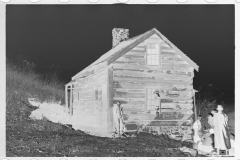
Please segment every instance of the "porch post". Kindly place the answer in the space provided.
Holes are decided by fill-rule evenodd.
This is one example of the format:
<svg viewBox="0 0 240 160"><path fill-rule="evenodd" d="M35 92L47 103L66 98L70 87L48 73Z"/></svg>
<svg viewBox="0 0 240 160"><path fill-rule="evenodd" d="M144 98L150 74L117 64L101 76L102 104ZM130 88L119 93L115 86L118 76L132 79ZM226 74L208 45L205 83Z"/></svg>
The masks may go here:
<svg viewBox="0 0 240 160"><path fill-rule="evenodd" d="M73 86L74 85L70 84L70 113L72 116L73 112Z"/></svg>
<svg viewBox="0 0 240 160"><path fill-rule="evenodd" d="M196 122L197 118L197 111L196 103L196 99L195 95L196 97L196 92L199 92L197 90L193 90L194 96L194 110L195 118L194 119Z"/></svg>
<svg viewBox="0 0 240 160"><path fill-rule="evenodd" d="M68 84L66 84L65 87L65 104L66 108L70 107L68 105Z"/></svg>

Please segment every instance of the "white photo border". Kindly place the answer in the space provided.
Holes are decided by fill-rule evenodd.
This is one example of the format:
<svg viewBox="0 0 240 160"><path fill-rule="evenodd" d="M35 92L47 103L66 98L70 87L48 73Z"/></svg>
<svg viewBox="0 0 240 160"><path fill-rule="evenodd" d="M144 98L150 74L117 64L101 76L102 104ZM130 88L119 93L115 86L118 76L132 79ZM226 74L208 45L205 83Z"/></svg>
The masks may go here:
<svg viewBox="0 0 240 160"><path fill-rule="evenodd" d="M186 4L202 4L206 5L225 4L234 4L235 8L235 110L236 117L235 122L240 122L240 116L237 116L240 112L240 109L238 108L240 100L240 83L236 83L236 82L240 82L240 63L238 63L240 59L240 23L240 0L185 0L123 0L91 0L92 2L85 0L61 0L62 2L55 0L32 0L33 2L29 0L0 0L0 62L0 102L1 106L0 119L0 153L0 160L6 159L10 160L14 159L34 160L50 159L53 160L70 160L74 159L95 160L108 159L125 160L136 159L136 157L117 158L97 157L55 157L51 158L47 157L6 157L6 127L5 123L6 109L6 4L32 4L36 5L45 4L60 4L64 5L69 4L89 4L93 5L98 4L111 4L116 3L139 4L148 4L152 5L171 4L179 4L177 5ZM139 157L138 159L154 160L159 159L164 159L189 160L193 158L193 157ZM235 131L236 137L236 143L235 150L240 151L240 125L236 125ZM223 157L194 157L196 159L208 159L215 160ZM230 159L240 160L240 152L235 152L235 157L227 157Z"/></svg>

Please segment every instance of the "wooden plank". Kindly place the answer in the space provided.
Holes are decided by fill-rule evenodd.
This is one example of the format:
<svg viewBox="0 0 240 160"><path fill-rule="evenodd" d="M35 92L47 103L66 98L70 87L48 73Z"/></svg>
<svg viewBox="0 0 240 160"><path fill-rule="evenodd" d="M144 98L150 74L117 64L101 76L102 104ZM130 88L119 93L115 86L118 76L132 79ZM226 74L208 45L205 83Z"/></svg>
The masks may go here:
<svg viewBox="0 0 240 160"><path fill-rule="evenodd" d="M188 69L192 70L192 67L189 65L182 64L168 63L162 63L161 68L163 69L178 69L176 68L181 69ZM142 67L146 66L144 61L137 61L139 62L135 61L116 61L114 62L113 63L113 64L117 64L130 65L135 65L141 67ZM150 66L153 68L160 68L159 66Z"/></svg>
<svg viewBox="0 0 240 160"><path fill-rule="evenodd" d="M187 87L179 87L177 88L172 86L172 87L167 86L169 85L163 85L156 83L155 86L153 82L153 84L135 84L131 83L123 82L114 81L114 89L119 90L117 91L128 92L144 92L145 89L150 88L154 88L158 90L163 93L167 94L188 94L186 95L190 96L192 91L191 86ZM175 90L179 90L180 91L175 91Z"/></svg>
<svg viewBox="0 0 240 160"><path fill-rule="evenodd" d="M161 76L161 74L157 75L159 74L145 73L130 71L117 71L113 73L114 75L114 77L121 78L127 78L142 79L155 80L157 83L160 79L160 81L168 80L166 81L173 81L177 83L179 81L180 81L184 82L192 84L191 83L193 82L193 78L191 77L183 76L173 75L169 75L165 74L165 76Z"/></svg>
<svg viewBox="0 0 240 160"><path fill-rule="evenodd" d="M185 60L183 59L182 58L180 55L176 54L161 54L161 57L165 59L165 58L169 58L172 59L170 58L176 59L180 59Z"/></svg>
<svg viewBox="0 0 240 160"><path fill-rule="evenodd" d="M139 63L141 65L145 65L145 58L144 57L142 58L138 57L140 58L138 58L131 56L123 56L121 57L115 61L118 62L127 63L125 62L130 63Z"/></svg>
<svg viewBox="0 0 240 160"><path fill-rule="evenodd" d="M191 67L189 63L185 61L162 61L162 66L166 65L170 65L173 66L171 65L182 66L187 66Z"/></svg>
<svg viewBox="0 0 240 160"><path fill-rule="evenodd" d="M179 91L183 92L184 91L191 91L192 93L193 87L192 85L184 85L170 84L154 82L152 83L140 82L128 81L124 82L120 81L115 81L114 79L114 88L120 88L133 89L137 89L154 88L164 90Z"/></svg>
<svg viewBox="0 0 240 160"><path fill-rule="evenodd" d="M119 88L115 89L114 87L114 91L117 92L121 92L134 93L145 93L145 89L137 89L139 88L133 89L125 89Z"/></svg>
<svg viewBox="0 0 240 160"><path fill-rule="evenodd" d="M70 104L69 111L70 109L70 114L73 115L73 96L72 83L70 86Z"/></svg>
<svg viewBox="0 0 240 160"><path fill-rule="evenodd" d="M132 121L139 122L149 122L148 125L153 122L170 121L168 122L173 121L177 122L176 125L181 122L183 122L180 124L184 124L182 123L186 122L190 123L191 121L192 120L185 117L191 117L192 115L193 114L188 114L180 112L170 112L160 113L159 117L158 115L157 117L156 114L152 114L140 112L139 113L125 112L124 115L124 121L128 121L128 122Z"/></svg>
<svg viewBox="0 0 240 160"><path fill-rule="evenodd" d="M124 63L129 64L142 65L146 65L145 61L147 60L144 58L135 58L132 56L133 57L126 56L128 57L124 56L122 57L121 57L114 62L114 64L120 63L121 64L126 64ZM187 67L191 67L191 66L188 62L184 61L162 61L161 64L161 66L176 66ZM158 67L160 66L155 66L155 68Z"/></svg>
<svg viewBox="0 0 240 160"><path fill-rule="evenodd" d="M158 81L159 80L176 81L182 81L188 83L190 83L190 85L193 81L193 77L184 76L178 75L165 74L145 73L130 71L131 72L127 71L117 71L113 73L114 77L125 78L135 78L135 77L139 79L139 78L144 79L149 79Z"/></svg>
<svg viewBox="0 0 240 160"><path fill-rule="evenodd" d="M161 111L162 113L167 112L181 112L185 114L191 114L194 112L190 109L161 109Z"/></svg>
<svg viewBox="0 0 240 160"><path fill-rule="evenodd" d="M154 68L150 66L145 65L141 66L137 65L137 62L135 65L133 61L133 64L129 63L130 64L126 63L122 62L123 63L113 63L113 68L131 69L137 69L146 70L159 71L163 71L167 72L167 70L177 71L188 72L193 72L193 67L188 66L184 66L168 65L163 65L160 67L156 67Z"/></svg>
<svg viewBox="0 0 240 160"><path fill-rule="evenodd" d="M184 104L191 103L194 101L191 99L187 100L183 100L169 99L161 99L161 103L177 103Z"/></svg>
<svg viewBox="0 0 240 160"><path fill-rule="evenodd" d="M112 98L117 101L119 100L120 101L145 101L145 98L125 98L117 97Z"/></svg>
<svg viewBox="0 0 240 160"><path fill-rule="evenodd" d="M69 106L68 105L69 100L68 99L68 85L65 85L65 103L67 110Z"/></svg>
<svg viewBox="0 0 240 160"><path fill-rule="evenodd" d="M171 48L162 48L161 50L161 54L162 52L171 53L177 53Z"/></svg>
<svg viewBox="0 0 240 160"><path fill-rule="evenodd" d="M145 40L145 44L150 43L156 43L160 44L164 41L158 37L159 38L155 37L157 38L150 38L152 37L149 38Z"/></svg>
<svg viewBox="0 0 240 160"><path fill-rule="evenodd" d="M187 122L190 120L176 120L178 119L172 120L143 120L137 119L139 120L134 120L134 122L139 122L147 121L152 122ZM124 122L133 122L132 120L124 120Z"/></svg>
<svg viewBox="0 0 240 160"><path fill-rule="evenodd" d="M162 103L161 106L162 110L163 108L166 109L192 109L193 108L193 104L186 104L172 103Z"/></svg>
<svg viewBox="0 0 240 160"><path fill-rule="evenodd" d="M172 78L183 80L192 81L193 77L190 77L187 75L169 74L168 72L166 73L156 72L158 73L154 72L156 73L150 72L145 72L137 70L128 70L124 69L126 70L120 69L114 69L113 72L114 75L125 75L143 77L155 77L156 79L159 78L170 78L174 79Z"/></svg>
<svg viewBox="0 0 240 160"><path fill-rule="evenodd" d="M171 63L177 61L177 62L182 61L184 61L187 65L188 63L181 58L179 58L175 56L173 57L174 56L169 57L171 56L164 56L166 57L162 57L162 62L164 63L168 62Z"/></svg>
<svg viewBox="0 0 240 160"><path fill-rule="evenodd" d="M112 67L109 67L108 70L108 78L107 85L106 90L107 88L106 96L105 100L106 98L107 105L104 110L105 110L106 114L107 131L112 131L114 127L113 112L112 108L113 106L114 101L113 100L113 74ZM102 113L104 113L103 111Z"/></svg>
<svg viewBox="0 0 240 160"><path fill-rule="evenodd" d="M128 55L124 54L126 55L121 56L125 58L123 59L128 59L129 60L134 59L132 60L138 59L143 60L144 59L145 61L145 55Z"/></svg>
<svg viewBox="0 0 240 160"><path fill-rule="evenodd" d="M140 62L145 61L145 56L133 55L123 55L123 56L116 60L116 61L129 62Z"/></svg>
<svg viewBox="0 0 240 160"><path fill-rule="evenodd" d="M137 46L133 48L132 47L132 51L145 51L145 47L143 46L138 46L140 45Z"/></svg>
<svg viewBox="0 0 240 160"><path fill-rule="evenodd" d="M124 55L123 56L127 55L130 56L130 55L133 56L145 56L146 55L145 51L134 51L132 50L128 52Z"/></svg>
<svg viewBox="0 0 240 160"><path fill-rule="evenodd" d="M186 71L173 70L169 69L167 70L161 69L155 68L157 69L151 68L153 69L143 69L138 67L132 68L126 68L122 66L123 67L113 67L114 71L134 71L140 73L138 72L143 73L156 74L166 76L170 76L174 77L175 76L184 77L188 76L186 77L193 77L193 76L192 72Z"/></svg>
<svg viewBox="0 0 240 160"><path fill-rule="evenodd" d="M112 63L114 64L130 64L140 66L145 66L145 61L121 61L116 60L116 61Z"/></svg>
<svg viewBox="0 0 240 160"><path fill-rule="evenodd" d="M120 76L114 75L114 81L124 82L128 82L130 81L135 82L139 82L154 83L154 82L157 83L175 84L180 84L189 85L193 83L192 81L188 82L182 81L183 80L168 79L166 78L162 79L164 78L160 79L151 79L148 77L140 77Z"/></svg>
<svg viewBox="0 0 240 160"><path fill-rule="evenodd" d="M115 100L112 102L115 104L117 104L117 102L120 102L122 107L122 105L133 106L141 106L145 104L145 99L144 101L142 100L131 101L130 99L130 101L127 99L128 100L124 99L126 100L121 99Z"/></svg>
<svg viewBox="0 0 240 160"><path fill-rule="evenodd" d="M145 97L145 93L133 93L119 92L114 92L114 97L119 98L144 98Z"/></svg>
<svg viewBox="0 0 240 160"><path fill-rule="evenodd" d="M113 95L114 97L113 88L113 70L114 69L110 68L108 70L108 86L109 98L108 96L109 105L110 109L113 105Z"/></svg>
<svg viewBox="0 0 240 160"><path fill-rule="evenodd" d="M125 104L121 104L121 107L131 109L132 110L141 108L144 109L144 103L140 104L131 104L127 103Z"/></svg>
<svg viewBox="0 0 240 160"><path fill-rule="evenodd" d="M168 91L163 93L162 90L160 94L161 98L167 99L170 98L189 98L189 99L193 97L193 95L190 91L190 93L184 92L186 93L181 93L181 92L173 94L170 94Z"/></svg>
<svg viewBox="0 0 240 160"><path fill-rule="evenodd" d="M165 50L163 51L161 51L161 55L168 55L171 56L169 55L174 56L179 55L175 52L169 52Z"/></svg>

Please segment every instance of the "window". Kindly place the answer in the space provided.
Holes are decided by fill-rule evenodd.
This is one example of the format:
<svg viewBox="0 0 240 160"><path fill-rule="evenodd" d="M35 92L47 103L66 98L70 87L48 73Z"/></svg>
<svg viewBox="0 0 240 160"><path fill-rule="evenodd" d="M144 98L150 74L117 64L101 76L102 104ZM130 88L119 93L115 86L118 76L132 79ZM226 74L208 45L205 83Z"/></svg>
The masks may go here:
<svg viewBox="0 0 240 160"><path fill-rule="evenodd" d="M160 51L159 44L154 43L151 43L147 44L147 53L146 57L147 55L146 62L147 60L147 65L152 65L159 66L160 64Z"/></svg>
<svg viewBox="0 0 240 160"><path fill-rule="evenodd" d="M102 92L101 88L97 88L95 91L95 100L100 101L102 101Z"/></svg>

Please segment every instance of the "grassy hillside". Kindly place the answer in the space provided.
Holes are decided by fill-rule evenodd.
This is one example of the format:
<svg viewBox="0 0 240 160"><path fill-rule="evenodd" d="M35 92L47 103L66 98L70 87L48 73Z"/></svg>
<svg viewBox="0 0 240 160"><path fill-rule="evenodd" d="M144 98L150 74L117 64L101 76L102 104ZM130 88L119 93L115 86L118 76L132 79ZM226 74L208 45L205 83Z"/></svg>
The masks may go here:
<svg viewBox="0 0 240 160"><path fill-rule="evenodd" d="M64 85L57 81L56 78L47 79L35 73L31 68L31 64L27 63L24 67L14 66L13 64L7 63L7 77L6 122L6 155L11 157L18 156L30 157L40 156L89 156L93 157L124 156L175 156L179 157L188 156L177 149L172 150L171 148L175 148L183 146L191 147L192 144L169 139L168 137L162 136L156 136L145 133L140 133L136 138L119 138L115 139L98 137L89 135L81 131L76 131L69 127L59 124L50 122L46 119L34 121L28 118L31 112L37 108L32 106L28 103L27 99L33 97L37 98L41 101L62 101L64 104Z"/></svg>

